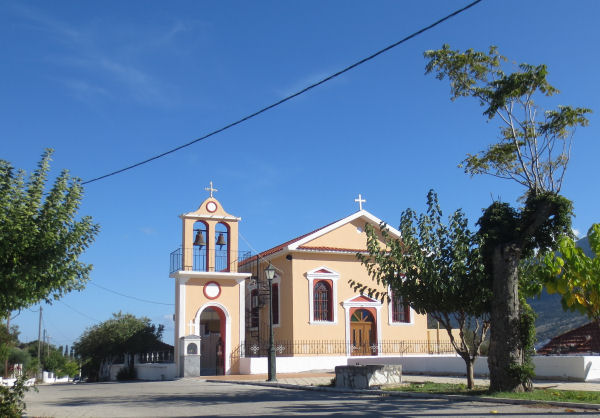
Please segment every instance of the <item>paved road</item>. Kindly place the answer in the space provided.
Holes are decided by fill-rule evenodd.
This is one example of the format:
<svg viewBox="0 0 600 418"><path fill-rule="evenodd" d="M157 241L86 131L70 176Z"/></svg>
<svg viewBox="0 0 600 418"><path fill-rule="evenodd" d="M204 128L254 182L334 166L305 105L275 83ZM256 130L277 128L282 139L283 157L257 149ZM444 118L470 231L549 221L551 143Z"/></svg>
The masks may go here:
<svg viewBox="0 0 600 418"><path fill-rule="evenodd" d="M39 393L29 392L26 397L28 417L147 417L158 416L171 417L194 416L235 416L332 415L434 417L508 415L512 417L535 417L553 415L586 416L597 416L598 411L569 411L564 408L557 408L472 402L460 402L436 399L416 399L381 396L284 389L269 387L223 383L212 383L197 379L182 379L168 382L147 382L49 385L39 387Z"/></svg>

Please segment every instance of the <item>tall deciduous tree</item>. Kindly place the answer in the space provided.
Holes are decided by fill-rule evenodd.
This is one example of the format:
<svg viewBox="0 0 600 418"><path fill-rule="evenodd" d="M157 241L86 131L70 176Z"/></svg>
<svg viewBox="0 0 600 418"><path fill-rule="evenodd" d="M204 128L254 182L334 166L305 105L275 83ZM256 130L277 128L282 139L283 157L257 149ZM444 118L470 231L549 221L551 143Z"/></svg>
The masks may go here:
<svg viewBox="0 0 600 418"><path fill-rule="evenodd" d="M432 189L427 196L427 213L418 217L411 208L403 212L400 225L401 239L394 238L388 233L385 225L381 225L378 231L367 225L367 245L368 255L358 254L359 258L376 282L390 288L393 294L402 296L416 312L434 317L446 330L453 346L466 363L468 388L473 388L474 364L489 327L489 317L491 294L491 286L484 271L483 263L476 240L476 235L468 229L468 221L459 209L449 219L448 225L444 224L436 193ZM362 283L350 282L357 289L373 293L372 289ZM458 339L453 331L453 324L458 324L459 332ZM380 246L380 234L383 239L384 246Z"/></svg>
<svg viewBox="0 0 600 418"><path fill-rule="evenodd" d="M41 301L50 302L73 290L81 290L88 279L92 266L79 261L79 257L93 241L100 228L88 215L77 220L77 213L82 197L83 190L79 179L72 178L66 170L59 175L50 189L45 189L49 170L52 150L46 150L36 170L26 180L24 171L14 169L9 162L0 159L0 315L29 306Z"/></svg>
<svg viewBox="0 0 600 418"><path fill-rule="evenodd" d="M570 231L571 203L559 195L570 156L574 130L579 126L587 126L589 109L560 106L554 110L542 111L533 99L537 96L551 96L559 92L547 80L548 71L545 65L521 64L510 73L504 71L506 60L493 46L487 53L470 49L463 52L452 50L447 44L439 50L425 51L426 73L434 73L441 80L447 77L450 81L452 101L462 96L475 98L484 109L484 116L499 123L499 139L477 154L468 154L462 165L468 175L485 174L515 181L525 187L525 206L516 210L506 203L496 202L486 209L479 222L480 234L484 241L482 249L487 271L492 278L494 295L491 320L491 339L488 360L491 383L490 388L494 391L523 391L523 356L518 288L518 268L521 260L531 255L535 248L544 249L553 247L557 236Z"/></svg>
<svg viewBox="0 0 600 418"><path fill-rule="evenodd" d="M164 329L163 325L156 326L146 317L139 318L132 315L118 312L110 319L87 329L74 344L74 348L77 355L83 362L84 373L92 379L105 378L102 372L103 368L108 370L110 366L118 356L154 350L163 345L160 340Z"/></svg>

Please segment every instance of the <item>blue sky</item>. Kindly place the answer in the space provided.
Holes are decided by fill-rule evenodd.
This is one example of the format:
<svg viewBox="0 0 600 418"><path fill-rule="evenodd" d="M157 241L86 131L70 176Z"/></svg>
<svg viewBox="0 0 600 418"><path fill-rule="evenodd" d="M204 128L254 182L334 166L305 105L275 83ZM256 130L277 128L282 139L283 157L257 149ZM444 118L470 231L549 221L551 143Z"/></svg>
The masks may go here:
<svg viewBox="0 0 600 418"><path fill-rule="evenodd" d="M474 222L495 197L512 203L523 191L518 185L489 177L468 178L457 165L467 153L479 151L497 139L496 125L484 118L477 103L468 99L450 102L448 82L424 75L423 51L448 43L454 48L486 49L492 44L513 61L548 64L550 82L563 92L548 102L553 106L564 104L593 108L589 127L578 130L563 193L575 203L574 229L584 233L592 223L600 221L597 211L600 201L593 174L600 154L598 114L600 110L600 85L597 81L600 3L596 1L487 1L317 89L230 130L134 170L87 185L80 214L91 215L103 228L83 260L93 264L92 283L129 295L164 303L174 303L174 282L168 277L169 253L180 245L180 214L193 210L208 196L204 189L213 180L217 197L229 212L241 217L242 248L263 250L354 212L359 192L366 198L365 209L396 227L405 208L424 209L426 192L434 187L447 214L460 206ZM46 147L54 148L53 175L66 168L85 181L139 161L206 134L282 98L410 34L468 3L440 1L304 1L300 2L186 1L173 2L141 1L70 2L0 1L0 144L0 157L30 172ZM167 326L165 341L172 342L171 306L145 303L122 297L90 284L84 291L74 293L44 309L44 325L56 345L72 344L84 329L120 310L148 317ZM37 338L37 306L15 318L25 341Z"/></svg>

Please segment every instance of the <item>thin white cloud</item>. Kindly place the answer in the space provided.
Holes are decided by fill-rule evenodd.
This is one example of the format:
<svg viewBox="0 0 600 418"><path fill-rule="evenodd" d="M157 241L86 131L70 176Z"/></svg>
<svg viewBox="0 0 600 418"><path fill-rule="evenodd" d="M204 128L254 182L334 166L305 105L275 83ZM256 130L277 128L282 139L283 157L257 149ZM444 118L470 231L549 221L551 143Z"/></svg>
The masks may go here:
<svg viewBox="0 0 600 418"><path fill-rule="evenodd" d="M148 227L142 227L138 229L141 232L145 235L150 236L156 235L157 233L157 232L154 228Z"/></svg>
<svg viewBox="0 0 600 418"><path fill-rule="evenodd" d="M574 237L581 238L581 233L578 229L572 228L572 233L576 236Z"/></svg>
<svg viewBox="0 0 600 418"><path fill-rule="evenodd" d="M84 102L89 102L97 96L101 96L111 98L112 96L107 90L101 87L91 84L87 81L75 79L68 79L59 81L72 93L74 97Z"/></svg>
<svg viewBox="0 0 600 418"><path fill-rule="evenodd" d="M333 70L329 72L322 72L318 73L308 76L304 77L293 83L288 87L282 89L278 89L276 93L283 98L293 94L311 85L320 81L329 76L337 70ZM341 81L345 76L345 74L328 82L327 85L330 86L335 83Z"/></svg>
<svg viewBox="0 0 600 418"><path fill-rule="evenodd" d="M110 51L105 50L96 39L96 35L92 32L83 32L37 9L19 4L13 8L21 17L34 24L36 30L42 31L66 45L70 51L57 55L51 55L45 59L53 60L55 64L78 69L85 69L85 73L79 74L71 80L62 80L62 84L69 89L78 98L86 97L88 99L93 96L107 98L123 98L124 93L137 102L150 105L171 106L173 102L173 94L168 94L166 85L136 64L132 62L126 62L119 56L119 50L131 50L136 48L125 45ZM185 24L176 22L167 33L161 33L155 45L163 45L172 41L175 36L186 29ZM124 54L130 60L132 54Z"/></svg>

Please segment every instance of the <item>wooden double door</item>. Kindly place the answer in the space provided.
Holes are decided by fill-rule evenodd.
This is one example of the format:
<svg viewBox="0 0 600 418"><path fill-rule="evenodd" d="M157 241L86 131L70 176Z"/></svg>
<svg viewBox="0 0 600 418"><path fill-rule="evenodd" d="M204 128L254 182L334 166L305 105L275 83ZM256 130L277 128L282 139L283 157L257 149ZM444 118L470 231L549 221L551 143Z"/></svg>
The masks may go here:
<svg viewBox="0 0 600 418"><path fill-rule="evenodd" d="M375 322L372 314L367 309L359 309L354 312L351 317L350 334L352 347L351 348L351 354L354 356L358 356L377 355L377 346Z"/></svg>

